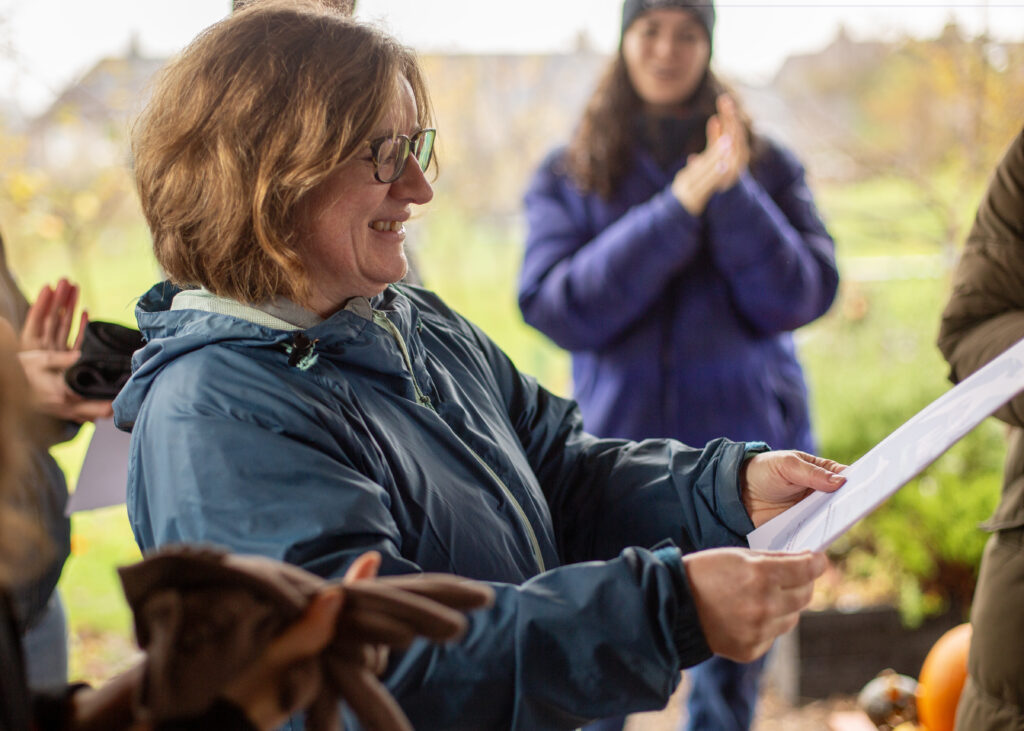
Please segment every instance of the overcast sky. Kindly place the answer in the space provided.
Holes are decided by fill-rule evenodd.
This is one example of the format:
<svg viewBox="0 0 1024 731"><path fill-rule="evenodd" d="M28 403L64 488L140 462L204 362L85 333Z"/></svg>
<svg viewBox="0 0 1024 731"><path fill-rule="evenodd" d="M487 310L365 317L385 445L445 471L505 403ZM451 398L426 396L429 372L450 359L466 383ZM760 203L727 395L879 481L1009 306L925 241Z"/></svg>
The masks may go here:
<svg viewBox="0 0 1024 731"><path fill-rule="evenodd" d="M0 0L0 97L16 99L27 113L39 113L58 91L86 71L103 56L122 55L134 35L145 55L165 57L182 47L203 28L227 14L231 0ZM855 38L935 35L952 16L972 34L987 28L994 36L1009 40L1024 40L1024 2L878 2L874 0L859 3L795 1L720 0L715 38L715 64L721 72L742 80L755 82L768 79L787 55L816 50L826 45L843 23ZM477 52L541 52L570 50L583 32L598 50L611 51L618 42L621 0L358 0L358 16L380 21L403 41L420 49Z"/></svg>

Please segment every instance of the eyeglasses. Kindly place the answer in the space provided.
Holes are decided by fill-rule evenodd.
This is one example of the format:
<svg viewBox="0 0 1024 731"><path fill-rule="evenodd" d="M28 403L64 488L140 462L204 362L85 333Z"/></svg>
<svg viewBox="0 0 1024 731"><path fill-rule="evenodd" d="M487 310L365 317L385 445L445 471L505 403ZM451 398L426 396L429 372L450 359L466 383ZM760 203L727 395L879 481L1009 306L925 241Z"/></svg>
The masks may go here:
<svg viewBox="0 0 1024 731"><path fill-rule="evenodd" d="M371 140L369 144L375 169L375 178L382 183L391 183L400 178L403 173L410 154L414 155L420 168L425 171L431 161L433 146L437 131L433 128L421 129L411 137L402 134L390 135Z"/></svg>

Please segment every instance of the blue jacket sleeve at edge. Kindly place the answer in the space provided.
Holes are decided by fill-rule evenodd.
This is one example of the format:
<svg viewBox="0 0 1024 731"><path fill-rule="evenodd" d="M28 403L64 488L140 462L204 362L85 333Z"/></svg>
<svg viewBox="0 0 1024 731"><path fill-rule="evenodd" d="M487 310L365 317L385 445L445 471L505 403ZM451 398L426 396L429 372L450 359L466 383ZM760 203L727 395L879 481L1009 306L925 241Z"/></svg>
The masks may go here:
<svg viewBox="0 0 1024 731"><path fill-rule="evenodd" d="M711 656L699 627L678 551L629 549L613 561L576 564L549 571L517 587L498 585L496 607L473 616L468 636L458 644L432 649L421 643L393 663L387 682L419 729L573 729L594 718L663 707L678 683L679 671Z"/></svg>

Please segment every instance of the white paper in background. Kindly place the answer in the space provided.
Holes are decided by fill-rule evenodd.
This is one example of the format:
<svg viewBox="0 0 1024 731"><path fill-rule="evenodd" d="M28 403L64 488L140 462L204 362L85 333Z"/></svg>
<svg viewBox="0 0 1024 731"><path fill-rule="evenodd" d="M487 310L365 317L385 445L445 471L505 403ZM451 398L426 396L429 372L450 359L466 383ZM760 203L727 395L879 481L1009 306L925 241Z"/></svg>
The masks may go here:
<svg viewBox="0 0 1024 731"><path fill-rule="evenodd" d="M779 551L823 550L861 519L872 511L988 416L1024 389L1024 341L1021 341L934 401L842 472L848 481L834 493L814 493L747 535L750 548Z"/></svg>
<svg viewBox="0 0 1024 731"><path fill-rule="evenodd" d="M119 430L115 427L112 418L95 421L95 428L77 482L75 491L70 495L65 514L125 503L126 498L127 472L130 434Z"/></svg>

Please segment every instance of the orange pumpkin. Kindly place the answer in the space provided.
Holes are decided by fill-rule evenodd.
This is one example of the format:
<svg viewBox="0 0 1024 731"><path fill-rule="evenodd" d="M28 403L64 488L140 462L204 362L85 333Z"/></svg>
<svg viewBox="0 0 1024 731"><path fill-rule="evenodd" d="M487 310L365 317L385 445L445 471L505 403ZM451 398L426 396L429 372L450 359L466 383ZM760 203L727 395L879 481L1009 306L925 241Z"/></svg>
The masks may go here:
<svg viewBox="0 0 1024 731"><path fill-rule="evenodd" d="M957 706L967 675L967 662L972 626L966 622L948 631L937 640L924 660L918 681L917 696L918 721L926 731L953 731Z"/></svg>

